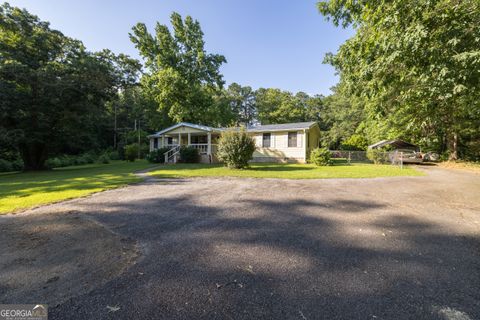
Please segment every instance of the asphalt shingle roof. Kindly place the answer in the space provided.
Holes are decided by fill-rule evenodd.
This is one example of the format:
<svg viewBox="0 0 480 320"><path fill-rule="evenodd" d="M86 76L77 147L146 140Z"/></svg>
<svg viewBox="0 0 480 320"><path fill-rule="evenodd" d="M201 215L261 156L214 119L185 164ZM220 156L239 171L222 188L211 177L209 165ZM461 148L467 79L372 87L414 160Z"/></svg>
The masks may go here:
<svg viewBox="0 0 480 320"><path fill-rule="evenodd" d="M257 131L271 131L292 130L296 130L307 129L309 128L317 122L298 122L296 123L275 124L267 125L260 125L248 128L247 132L248 131L254 132Z"/></svg>

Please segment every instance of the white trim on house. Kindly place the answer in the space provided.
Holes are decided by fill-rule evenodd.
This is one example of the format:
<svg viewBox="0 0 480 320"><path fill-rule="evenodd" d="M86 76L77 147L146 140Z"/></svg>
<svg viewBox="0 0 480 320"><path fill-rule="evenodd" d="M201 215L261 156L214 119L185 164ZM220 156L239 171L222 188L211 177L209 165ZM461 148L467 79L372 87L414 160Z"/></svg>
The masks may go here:
<svg viewBox="0 0 480 320"><path fill-rule="evenodd" d="M187 122L181 122L177 124L167 128L146 137L151 138L160 137L161 135L181 127L188 127L190 128L208 132L220 132L225 129L219 128L215 128L207 126L189 123Z"/></svg>

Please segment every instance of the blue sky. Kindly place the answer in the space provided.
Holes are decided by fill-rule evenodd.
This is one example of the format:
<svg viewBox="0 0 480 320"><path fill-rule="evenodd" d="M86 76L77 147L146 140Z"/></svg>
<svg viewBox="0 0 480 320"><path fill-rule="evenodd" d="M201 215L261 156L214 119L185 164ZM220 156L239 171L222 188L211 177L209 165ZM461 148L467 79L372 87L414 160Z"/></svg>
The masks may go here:
<svg viewBox="0 0 480 320"><path fill-rule="evenodd" d="M236 82L242 85L249 85L256 89L260 87L274 87L294 92L303 91L312 94L328 94L331 88L338 80L332 67L321 63L326 52L335 52L341 43L353 35L353 30L334 27L332 23L325 20L316 10L316 0L278 0L274 1L260 0L119 0L86 0L78 1L56 0L9 0L11 5L22 7L37 15L42 19L50 22L52 28L57 29L69 36L80 40L92 51L108 48L117 53L123 52L139 59L137 51L127 36L132 26L138 22L144 22L152 31L156 21L169 25L170 14L174 11L178 12L183 16L189 15L200 21L205 37L207 52L224 54L228 62L221 70L227 83Z"/></svg>

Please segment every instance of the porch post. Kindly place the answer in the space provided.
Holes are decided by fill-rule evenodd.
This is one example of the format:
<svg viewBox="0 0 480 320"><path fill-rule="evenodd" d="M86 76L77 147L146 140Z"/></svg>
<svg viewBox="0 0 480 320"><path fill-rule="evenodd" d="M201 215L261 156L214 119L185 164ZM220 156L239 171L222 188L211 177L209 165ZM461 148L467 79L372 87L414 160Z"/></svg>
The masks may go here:
<svg viewBox="0 0 480 320"><path fill-rule="evenodd" d="M207 136L208 136L208 140L207 153L209 155L211 155L211 133L209 132Z"/></svg>
<svg viewBox="0 0 480 320"><path fill-rule="evenodd" d="M178 133L178 145L181 146L181 133Z"/></svg>
<svg viewBox="0 0 480 320"><path fill-rule="evenodd" d="M191 144L191 134L189 131L188 136L188 146L192 145Z"/></svg>

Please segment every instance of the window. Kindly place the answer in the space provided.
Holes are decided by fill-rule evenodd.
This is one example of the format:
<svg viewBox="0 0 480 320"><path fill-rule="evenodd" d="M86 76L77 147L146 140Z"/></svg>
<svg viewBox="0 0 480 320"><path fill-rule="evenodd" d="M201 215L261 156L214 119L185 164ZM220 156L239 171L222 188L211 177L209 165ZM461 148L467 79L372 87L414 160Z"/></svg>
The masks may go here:
<svg viewBox="0 0 480 320"><path fill-rule="evenodd" d="M297 132L288 132L288 147L297 147Z"/></svg>
<svg viewBox="0 0 480 320"><path fill-rule="evenodd" d="M262 146L265 148L269 148L271 145L271 133L263 133Z"/></svg>
<svg viewBox="0 0 480 320"><path fill-rule="evenodd" d="M153 144L153 148L156 149L158 148L158 138L154 138Z"/></svg>

